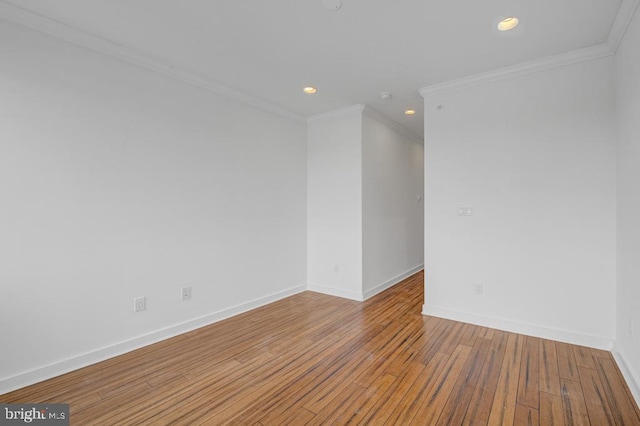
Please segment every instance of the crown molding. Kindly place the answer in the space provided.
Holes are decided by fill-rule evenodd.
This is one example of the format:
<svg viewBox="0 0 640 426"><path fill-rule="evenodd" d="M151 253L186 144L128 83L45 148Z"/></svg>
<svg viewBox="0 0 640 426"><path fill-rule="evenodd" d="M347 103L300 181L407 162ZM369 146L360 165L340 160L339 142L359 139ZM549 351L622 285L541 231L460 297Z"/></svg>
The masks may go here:
<svg viewBox="0 0 640 426"><path fill-rule="evenodd" d="M472 87L510 78L529 74L578 63L602 58L615 54L638 7L640 0L622 0L619 7L612 27L605 42L597 45L543 58L536 60L494 70L421 88L418 92L425 98L433 96L438 94Z"/></svg>
<svg viewBox="0 0 640 426"><path fill-rule="evenodd" d="M366 105L363 111L363 114L383 124L415 142L420 144L424 144L424 139L400 124L367 105Z"/></svg>
<svg viewBox="0 0 640 426"><path fill-rule="evenodd" d="M313 115L307 118L307 123L310 123L330 119L335 119L343 117L351 116L356 114L361 115L365 109L365 104L357 104L350 106L341 108L327 112Z"/></svg>
<svg viewBox="0 0 640 426"><path fill-rule="evenodd" d="M252 106L288 119L301 123L306 122L304 117L260 99L228 87L212 80L197 75L165 61L153 58L147 55L125 46L78 29L19 7L0 1L0 19L32 29L45 34L130 63L183 82Z"/></svg>
<svg viewBox="0 0 640 426"><path fill-rule="evenodd" d="M297 122L305 123L304 117L258 98L236 90L214 81L197 75L165 61L156 59L128 47L97 36L0 0L0 19L24 26L37 31L153 71L171 78L244 103ZM442 93L476 86L505 79L555 68L585 61L597 59L615 54L638 7L640 0L622 0L606 42L601 44L541 59L420 88L419 93L425 98ZM412 138L423 142L422 138L378 112L360 105L360 111ZM348 114L350 107L308 117L305 122Z"/></svg>
<svg viewBox="0 0 640 426"><path fill-rule="evenodd" d="M615 19L607 39L607 43L615 54L625 35L628 28L638 8L639 0L622 0Z"/></svg>
<svg viewBox="0 0 640 426"><path fill-rule="evenodd" d="M551 56L528 62L507 67L500 68L495 70L421 88L418 92L425 98L451 91L469 88L493 82L547 70L581 62L597 59L613 55L615 53L607 43L603 43L591 47L580 49L557 55Z"/></svg>

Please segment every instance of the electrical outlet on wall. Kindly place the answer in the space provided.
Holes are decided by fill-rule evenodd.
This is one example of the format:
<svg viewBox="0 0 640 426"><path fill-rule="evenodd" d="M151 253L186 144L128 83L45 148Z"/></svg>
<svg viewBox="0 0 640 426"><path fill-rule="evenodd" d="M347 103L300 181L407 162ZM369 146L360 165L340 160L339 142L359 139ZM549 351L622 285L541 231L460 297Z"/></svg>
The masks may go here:
<svg viewBox="0 0 640 426"><path fill-rule="evenodd" d="M182 287L181 292L181 300L186 300L191 299L192 291L191 285L186 287Z"/></svg>
<svg viewBox="0 0 640 426"><path fill-rule="evenodd" d="M146 310L146 297L142 297L134 298L134 312L140 312Z"/></svg>
<svg viewBox="0 0 640 426"><path fill-rule="evenodd" d="M481 283L475 283L473 286L473 288L474 294L479 295L483 295L483 284Z"/></svg>

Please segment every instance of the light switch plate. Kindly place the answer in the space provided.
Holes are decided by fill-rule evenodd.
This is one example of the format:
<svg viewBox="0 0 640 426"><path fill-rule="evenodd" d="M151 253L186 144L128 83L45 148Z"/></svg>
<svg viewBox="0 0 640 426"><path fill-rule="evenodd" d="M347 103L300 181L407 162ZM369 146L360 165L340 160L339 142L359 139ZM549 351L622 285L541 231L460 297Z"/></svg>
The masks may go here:
<svg viewBox="0 0 640 426"><path fill-rule="evenodd" d="M458 209L458 216L473 216L474 213L473 208L472 206L459 206Z"/></svg>

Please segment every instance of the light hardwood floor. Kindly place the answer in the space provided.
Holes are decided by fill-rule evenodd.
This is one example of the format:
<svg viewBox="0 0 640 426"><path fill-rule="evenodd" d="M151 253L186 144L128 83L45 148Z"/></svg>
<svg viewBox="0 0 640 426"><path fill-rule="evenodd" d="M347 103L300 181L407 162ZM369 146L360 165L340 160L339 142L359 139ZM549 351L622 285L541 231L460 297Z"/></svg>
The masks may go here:
<svg viewBox="0 0 640 426"><path fill-rule="evenodd" d="M606 352L421 315L423 276L421 272L362 304L308 291L238 316L89 367L1 396L0 402L69 402L72 425L182 424L315 425L319 424L482 425L640 425L640 414L611 355Z"/></svg>

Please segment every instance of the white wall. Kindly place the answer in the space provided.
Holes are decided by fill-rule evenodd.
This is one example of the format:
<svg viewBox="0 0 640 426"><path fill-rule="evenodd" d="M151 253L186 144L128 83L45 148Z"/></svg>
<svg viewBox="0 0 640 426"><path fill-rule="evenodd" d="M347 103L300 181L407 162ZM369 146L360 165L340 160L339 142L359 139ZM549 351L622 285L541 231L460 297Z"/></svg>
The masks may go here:
<svg viewBox="0 0 640 426"><path fill-rule="evenodd" d="M422 200L424 189L424 153L422 143L365 114L363 118L363 159L362 163L363 181L363 291L366 298L386 288L422 268L424 256L424 205Z"/></svg>
<svg viewBox="0 0 640 426"><path fill-rule="evenodd" d="M377 119L377 115L361 104L312 117L308 121L308 238L307 283L310 290L357 300L363 300L395 284L404 278L422 269L424 212L422 200L423 190L423 148L419 141L404 134Z"/></svg>
<svg viewBox="0 0 640 426"><path fill-rule="evenodd" d="M617 255L617 272L618 276L617 295L617 334L616 351L620 354L633 381L630 385L635 394L636 400L640 402L640 222L640 63L640 14L637 10L616 55L617 108L618 122L618 160Z"/></svg>
<svg viewBox="0 0 640 426"><path fill-rule="evenodd" d="M308 151L308 171L307 237L308 241L307 280L308 288L312 290L357 300L362 300L362 124L362 106L358 106L311 118L308 123L307 137Z"/></svg>
<svg viewBox="0 0 640 426"><path fill-rule="evenodd" d="M0 392L141 344L143 335L152 340L185 328L159 331L188 321L189 328L305 288L306 275L306 149L304 124L294 122L64 42L0 21L0 231L0 335L3 341L0 356ZM133 314L133 297L147 296L147 312ZM193 299L185 303L179 300L180 286L193 285Z"/></svg>
<svg viewBox="0 0 640 426"><path fill-rule="evenodd" d="M616 179L615 123L613 87L613 59L609 57L425 97L425 201L426 205L425 268L425 313L598 347L610 347L615 334L616 267L615 263ZM457 217L457 206L474 206L474 217ZM472 286L478 282L484 285L484 296L475 295Z"/></svg>

